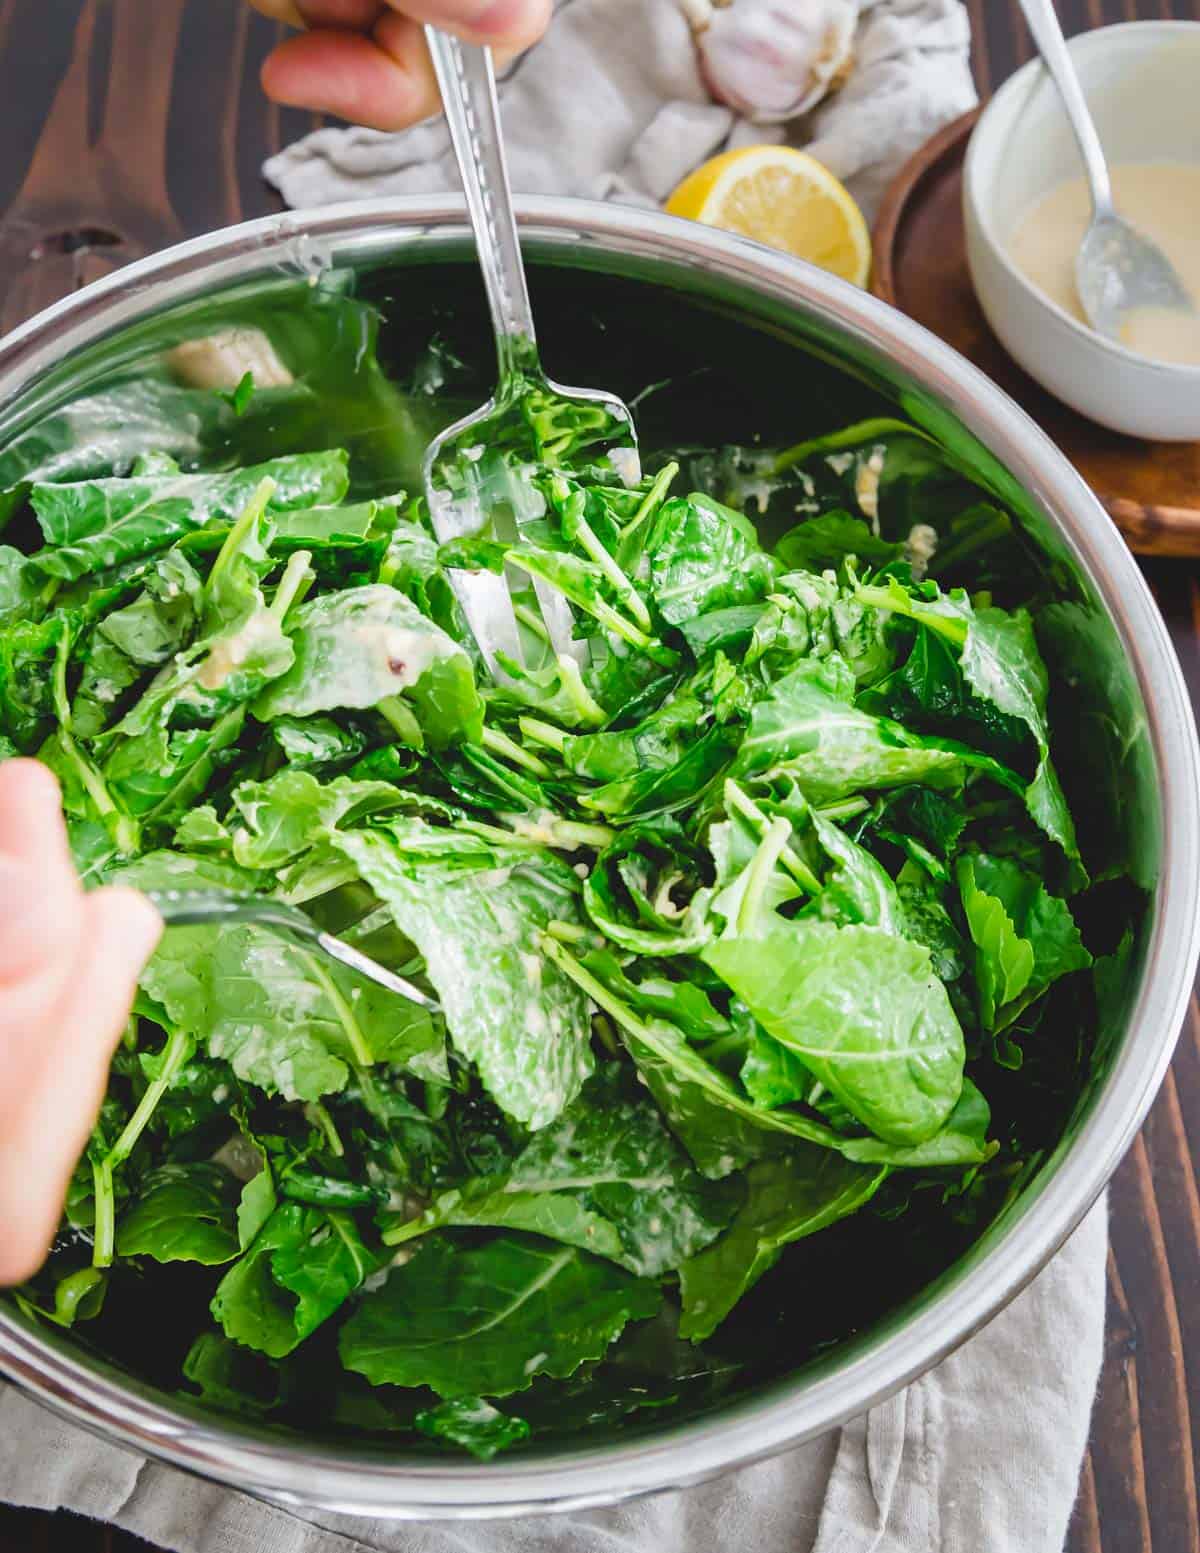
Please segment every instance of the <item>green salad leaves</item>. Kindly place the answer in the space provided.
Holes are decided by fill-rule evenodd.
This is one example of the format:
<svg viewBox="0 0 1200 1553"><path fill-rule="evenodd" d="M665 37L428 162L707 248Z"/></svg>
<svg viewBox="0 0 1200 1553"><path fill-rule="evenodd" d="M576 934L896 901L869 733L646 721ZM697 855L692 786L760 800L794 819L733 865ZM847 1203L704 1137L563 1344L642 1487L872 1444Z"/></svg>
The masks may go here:
<svg viewBox="0 0 1200 1553"><path fill-rule="evenodd" d="M1055 762L1049 678L1026 598L970 584L970 566L1012 528L922 433L881 419L782 452L679 453L630 485L560 405L526 405L530 445L487 450L508 491L523 488L520 521L439 550L420 499L358 481L359 444L211 465L185 438L73 466L61 413L51 428L58 460L13 478L0 561L0 756L37 755L62 781L73 849L86 884L261 892L295 905L437 998L431 1015L261 927L171 929L149 964L53 1257L20 1299L46 1320L103 1324L132 1288L185 1276L192 1324L172 1380L212 1406L283 1418L316 1372L332 1422L490 1456L575 1416L615 1417L739 1369L722 1350L741 1302L789 1299L780 1260L813 1281L855 1224L869 1237L905 1216L977 1232L1036 1158L1019 1125L1025 1076L1064 1040L1044 1010L1089 980L1087 869ZM560 592L573 609L576 654L556 659L532 612L522 618L524 658L490 681L456 603L454 571L486 566ZM259 426L251 383L210 414Z"/></svg>

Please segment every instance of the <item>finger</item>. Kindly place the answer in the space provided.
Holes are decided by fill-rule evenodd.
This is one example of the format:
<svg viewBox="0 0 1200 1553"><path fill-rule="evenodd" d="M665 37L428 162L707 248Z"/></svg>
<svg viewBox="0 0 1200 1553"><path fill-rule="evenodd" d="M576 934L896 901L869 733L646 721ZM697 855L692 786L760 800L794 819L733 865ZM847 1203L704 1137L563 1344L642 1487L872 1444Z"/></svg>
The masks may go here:
<svg viewBox="0 0 1200 1553"><path fill-rule="evenodd" d="M82 937L83 891L68 869L36 868L0 855L0 995L5 1003L0 1015L5 1026L16 1024L18 1016L35 1022L38 1011L55 1003L75 969L73 962Z"/></svg>
<svg viewBox="0 0 1200 1553"><path fill-rule="evenodd" d="M390 0L391 4L402 7L406 15L452 32L467 41L513 51L525 49L541 37L550 21L551 0Z"/></svg>
<svg viewBox="0 0 1200 1553"><path fill-rule="evenodd" d="M436 84L419 25L407 17L391 14L381 17L370 36L340 31L314 31L285 41L265 61L261 80L267 95L277 102L330 114L381 130L397 130L435 113L440 105Z"/></svg>
<svg viewBox="0 0 1200 1553"><path fill-rule="evenodd" d="M21 1281L40 1266L58 1224L69 1179L87 1143L106 1090L110 1062L127 1020L139 974L161 934L162 921L144 896L125 888L95 891L86 901L85 954L57 1016L56 1062L44 1065L40 1083L35 1083L0 1135L0 1218L6 1233L0 1240L0 1283Z"/></svg>
<svg viewBox="0 0 1200 1553"><path fill-rule="evenodd" d="M0 764L0 854L35 868L42 867L57 870L72 866L61 804L61 790L52 772L40 762L32 759L9 759Z"/></svg>
<svg viewBox="0 0 1200 1553"><path fill-rule="evenodd" d="M162 922L146 898L131 890L106 888L86 900L85 955L57 1017L57 1062L44 1067L42 1083L36 1084L6 1128L0 1148L0 1219L7 1227L0 1254L0 1283L25 1277L40 1264L57 1226L68 1182L92 1130L106 1090L110 1062L128 1018L139 975L161 934Z"/></svg>
<svg viewBox="0 0 1200 1553"><path fill-rule="evenodd" d="M265 16L273 20L282 22L298 28L304 26L303 20L293 0L250 0L251 6Z"/></svg>
<svg viewBox="0 0 1200 1553"><path fill-rule="evenodd" d="M84 967L67 1001L74 1006L77 1019L96 1032L98 1106L103 1094L109 1060L129 1017L139 979L163 932L162 918L146 896L137 890L121 886L99 889L86 896L84 904Z"/></svg>
<svg viewBox="0 0 1200 1553"><path fill-rule="evenodd" d="M0 763L0 986L4 986L8 1014L16 1013L15 996L30 1013L55 1001L72 968L71 963L78 944L82 894L70 856L58 782L49 769L36 760L16 759Z"/></svg>

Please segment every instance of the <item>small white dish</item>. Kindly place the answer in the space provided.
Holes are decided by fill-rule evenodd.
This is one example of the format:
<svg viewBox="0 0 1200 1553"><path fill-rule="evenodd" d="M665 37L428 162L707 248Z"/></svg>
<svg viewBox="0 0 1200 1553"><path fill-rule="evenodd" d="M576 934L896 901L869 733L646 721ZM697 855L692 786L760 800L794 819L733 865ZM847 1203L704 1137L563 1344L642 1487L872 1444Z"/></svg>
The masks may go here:
<svg viewBox="0 0 1200 1553"><path fill-rule="evenodd" d="M1119 432L1158 441L1200 440L1200 367L1151 361L1097 334L1052 301L1021 274L1009 256L1009 246L1021 219L1037 200L1055 186L1082 173L1080 155L1055 86L1038 59L1019 70L993 98L972 134L965 165L964 206L968 260L974 287L988 322L1009 353L1049 391L1088 417ZM1200 23L1163 21L1123 24L1078 35L1069 46L1110 164L1165 161L1200 163ZM1200 227L1200 209L1187 214Z"/></svg>

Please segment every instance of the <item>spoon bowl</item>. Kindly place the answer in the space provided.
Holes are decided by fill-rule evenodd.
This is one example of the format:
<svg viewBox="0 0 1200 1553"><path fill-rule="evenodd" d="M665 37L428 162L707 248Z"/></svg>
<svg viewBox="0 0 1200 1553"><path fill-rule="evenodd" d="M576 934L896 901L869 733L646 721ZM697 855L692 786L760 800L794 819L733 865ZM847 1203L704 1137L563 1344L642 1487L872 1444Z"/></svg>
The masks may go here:
<svg viewBox="0 0 1200 1553"><path fill-rule="evenodd" d="M1108 338L1122 343L1126 324L1135 311L1143 309L1164 309L1194 314L1196 306L1187 288L1162 250L1114 212L1094 216L1078 252L1075 266L1076 286L1084 312L1093 327Z"/></svg>

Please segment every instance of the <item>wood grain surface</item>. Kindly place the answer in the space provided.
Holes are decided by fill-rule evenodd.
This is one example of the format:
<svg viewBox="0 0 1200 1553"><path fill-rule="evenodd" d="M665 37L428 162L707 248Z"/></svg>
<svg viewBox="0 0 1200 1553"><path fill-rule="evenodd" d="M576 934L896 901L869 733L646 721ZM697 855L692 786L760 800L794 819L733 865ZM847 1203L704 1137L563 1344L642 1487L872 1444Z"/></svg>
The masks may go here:
<svg viewBox="0 0 1200 1553"><path fill-rule="evenodd" d="M277 31L238 0L0 0L0 319L6 327L31 309L125 261L181 237L279 208L258 173L263 157L316 125L309 116L272 108L258 90L257 67ZM1068 1553L1199 1553L1196 1469L1200 1456L1200 1007L1194 1001L1172 1069L1141 1135L1114 1180L1111 1192L1110 1302L1106 1358ZM146 1544L123 1533L76 1519L0 1508L0 1553L145 1553ZM1200 704L1200 568L1188 561L1149 560L1144 564L1181 656L1195 703ZM966 0L974 28L976 73L984 95L1031 54L1014 0ZM1200 20L1200 0L1058 0L1064 22L1070 31L1137 18L1173 16Z"/></svg>
<svg viewBox="0 0 1200 1553"><path fill-rule="evenodd" d="M971 285L963 213L963 170L968 142L980 109L949 124L912 158L890 186L874 224L872 290L960 350L1018 401L1064 451L1102 501L1136 554L1200 558L1200 442L1153 443L1104 429L1058 401L1019 367L991 331Z"/></svg>

